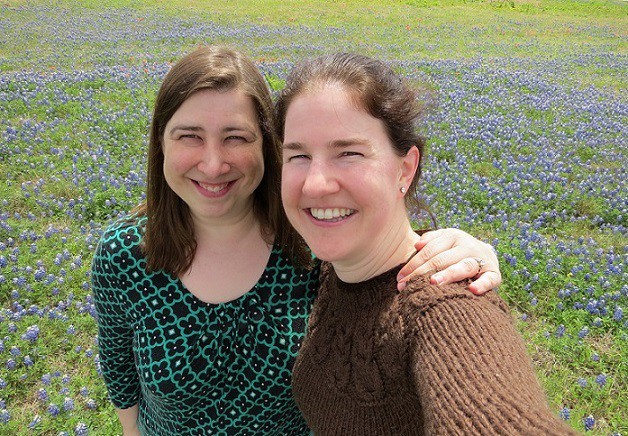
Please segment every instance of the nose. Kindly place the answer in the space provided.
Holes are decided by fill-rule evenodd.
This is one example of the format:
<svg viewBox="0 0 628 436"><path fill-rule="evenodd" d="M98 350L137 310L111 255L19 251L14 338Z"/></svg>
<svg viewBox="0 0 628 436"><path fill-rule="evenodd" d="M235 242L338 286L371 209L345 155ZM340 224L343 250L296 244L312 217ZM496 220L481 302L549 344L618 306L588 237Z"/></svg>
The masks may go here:
<svg viewBox="0 0 628 436"><path fill-rule="evenodd" d="M311 198L319 198L339 191L339 185L334 170L324 163L320 162L312 162L309 166L302 188L304 194Z"/></svg>
<svg viewBox="0 0 628 436"><path fill-rule="evenodd" d="M203 152L197 165L198 170L210 178L215 178L227 173L230 171L231 167L228 161L228 158L220 146L214 146L208 145L204 147Z"/></svg>

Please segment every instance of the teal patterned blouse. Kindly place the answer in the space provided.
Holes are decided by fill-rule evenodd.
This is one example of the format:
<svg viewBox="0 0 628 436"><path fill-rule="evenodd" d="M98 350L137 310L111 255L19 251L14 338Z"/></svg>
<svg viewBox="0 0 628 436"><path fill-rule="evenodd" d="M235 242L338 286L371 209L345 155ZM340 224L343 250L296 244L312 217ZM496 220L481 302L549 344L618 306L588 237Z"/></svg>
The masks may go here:
<svg viewBox="0 0 628 436"><path fill-rule="evenodd" d="M219 304L204 303L188 291L178 278L164 272L147 273L145 260L140 251L143 219L136 222L122 220L113 224L104 232L93 259L92 272L93 291L98 317L100 359L101 369L112 403L119 409L139 404L138 425L143 435L303 435L310 434L293 398L291 387L291 372L295 357L303 339L312 303L319 285L319 267L309 271L295 268L275 245L262 277L251 290L236 300Z"/></svg>

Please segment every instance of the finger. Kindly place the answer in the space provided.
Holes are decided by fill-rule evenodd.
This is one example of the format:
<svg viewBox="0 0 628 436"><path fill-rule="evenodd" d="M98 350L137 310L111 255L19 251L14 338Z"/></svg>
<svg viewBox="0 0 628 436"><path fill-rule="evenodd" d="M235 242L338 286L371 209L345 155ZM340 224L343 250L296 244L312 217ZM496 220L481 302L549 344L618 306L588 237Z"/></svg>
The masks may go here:
<svg viewBox="0 0 628 436"><path fill-rule="evenodd" d="M431 266L420 268L427 260L441 253L450 249L455 243L454 239L444 236L444 230L436 230L422 234L420 240L414 245L418 252L402 268L397 275L397 279L400 285L399 290L405 288L404 282L419 275L428 273L432 268ZM429 248L424 248L429 244Z"/></svg>
<svg viewBox="0 0 628 436"><path fill-rule="evenodd" d="M415 245L419 252L399 272L397 280L401 283L421 274L426 274L432 270L440 271L467 258L482 259L485 263L483 270L499 271L499 262L492 246L480 241L463 231L449 228L424 233ZM476 276L471 274L463 278Z"/></svg>
<svg viewBox="0 0 628 436"><path fill-rule="evenodd" d="M441 285L460 281L464 279L475 277L479 274L478 263L474 258L466 258L461 261L442 270L431 276L431 283Z"/></svg>
<svg viewBox="0 0 628 436"><path fill-rule="evenodd" d="M487 292L492 289L496 289L502 282L502 278L500 273L495 271L486 271L476 280L469 285L469 291L477 295L481 295Z"/></svg>
<svg viewBox="0 0 628 436"><path fill-rule="evenodd" d="M467 237L475 239L475 238L467 233L459 229L453 228L445 228L443 229L432 230L424 232L421 236L421 239L428 241L438 238L443 237L448 237L454 239L461 239Z"/></svg>
<svg viewBox="0 0 628 436"><path fill-rule="evenodd" d="M451 228L447 228L426 232L422 235L420 240L415 244L415 248L420 249L425 246L429 242L438 238L444 238L450 240L450 246L465 246L472 250L473 250L473 256L483 258L488 262L492 262L498 265L497 255L492 245L481 241L464 231L459 229ZM468 257L472 257L471 252Z"/></svg>
<svg viewBox="0 0 628 436"><path fill-rule="evenodd" d="M413 272L418 271L419 274L424 274L433 269L439 270L465 257L469 257L459 250L464 250L465 247L454 247L455 240L445 237L440 237L429 241L400 271L398 277L402 276L406 276ZM455 251L460 257L457 259L452 251ZM445 252L449 253L449 257L443 256Z"/></svg>
<svg viewBox="0 0 628 436"><path fill-rule="evenodd" d="M421 264L407 275L400 278L401 272L398 276L398 289L401 290L406 286L400 286L400 284L404 283L418 276L435 273L454 264L465 257L465 249L461 247L454 247L433 257L428 261ZM475 276L477 273L477 264L474 260L476 266L475 271L471 276ZM467 275L463 277L470 277ZM415 259L411 259L412 262Z"/></svg>

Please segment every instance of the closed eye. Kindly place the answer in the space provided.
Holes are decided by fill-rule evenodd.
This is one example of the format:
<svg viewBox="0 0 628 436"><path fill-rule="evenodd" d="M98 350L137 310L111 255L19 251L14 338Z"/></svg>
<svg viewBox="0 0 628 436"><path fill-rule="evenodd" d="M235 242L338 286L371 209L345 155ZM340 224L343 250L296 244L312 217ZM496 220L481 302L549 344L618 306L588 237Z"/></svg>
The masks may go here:
<svg viewBox="0 0 628 436"><path fill-rule="evenodd" d="M352 151L345 151L340 154L341 157L364 156L363 154L358 152Z"/></svg>
<svg viewBox="0 0 628 436"><path fill-rule="evenodd" d="M224 141L228 144L234 145L249 144L254 142L256 138L254 137L245 136L241 135L230 135L225 137Z"/></svg>
<svg viewBox="0 0 628 436"><path fill-rule="evenodd" d="M184 139L188 138L193 139L200 139L200 138L197 134L191 133L187 134L183 134L179 136L179 139Z"/></svg>
<svg viewBox="0 0 628 436"><path fill-rule="evenodd" d="M298 154L296 155L288 156L288 161L298 160L303 159L309 159L309 156L304 154Z"/></svg>

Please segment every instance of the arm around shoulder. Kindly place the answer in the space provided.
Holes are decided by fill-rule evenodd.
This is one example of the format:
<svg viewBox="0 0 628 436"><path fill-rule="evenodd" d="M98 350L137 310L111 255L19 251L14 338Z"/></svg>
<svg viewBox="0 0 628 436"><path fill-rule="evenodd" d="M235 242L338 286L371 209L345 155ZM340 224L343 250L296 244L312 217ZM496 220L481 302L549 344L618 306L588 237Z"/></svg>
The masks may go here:
<svg viewBox="0 0 628 436"><path fill-rule="evenodd" d="M411 347L411 369L413 380L423 408L426 434L449 434L568 435L577 434L549 410L545 395L537 379L522 339L516 330L505 305L499 297L492 293L481 296L473 296L460 285L451 285L451 289L423 289L409 297L406 318L406 338Z"/></svg>

